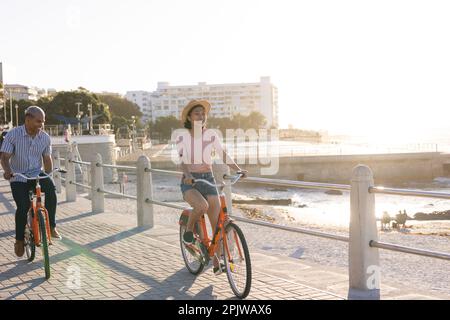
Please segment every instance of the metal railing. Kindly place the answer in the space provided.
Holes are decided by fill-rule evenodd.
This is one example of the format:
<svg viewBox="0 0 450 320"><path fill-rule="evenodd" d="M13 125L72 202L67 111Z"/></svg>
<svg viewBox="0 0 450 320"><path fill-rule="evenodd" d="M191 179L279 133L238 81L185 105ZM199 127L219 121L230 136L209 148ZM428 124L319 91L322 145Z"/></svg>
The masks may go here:
<svg viewBox="0 0 450 320"><path fill-rule="evenodd" d="M375 247L383 249L418 255L435 258L446 260L450 260L450 254L426 250L407 247L389 243L372 240L368 243L370 247ZM380 194L399 195L403 196L420 197L434 198L445 199L450 199L450 194L446 193L439 192L435 192L412 190L394 188L376 187L369 187L369 193Z"/></svg>
<svg viewBox="0 0 450 320"><path fill-rule="evenodd" d="M435 258L446 260L450 260L450 254L443 253L439 252L436 252L414 248L402 246L388 243L373 240L369 241L369 246L383 249L401 252L406 253Z"/></svg>
<svg viewBox="0 0 450 320"><path fill-rule="evenodd" d="M446 199L450 199L450 194L446 193L439 192L419 191L415 190L399 189L395 188L375 187L370 187L369 190L370 193L387 194L394 195L409 196L420 197L435 198Z"/></svg>
<svg viewBox="0 0 450 320"><path fill-rule="evenodd" d="M350 191L351 213L349 237L330 233L316 231L303 228L293 227L240 217L232 215L231 194L231 186L225 186L224 190L227 200L228 210L233 219L254 225L341 241L349 243L349 271L350 287L371 291L364 285L371 274L366 269L361 272L362 268L379 265L378 251L373 249L383 249L445 260L450 261L450 254L446 253L408 247L379 241L375 213L375 194L386 194L450 199L450 194L445 193L378 187L374 186L372 173L368 167L360 165L354 168L350 185L320 183L251 177L241 180L242 183L252 183L281 186L294 188ZM152 169L148 157L142 156L138 159L136 167L132 166L121 166L102 163L101 155L97 154L96 160L89 162L75 161L71 152L66 156L67 175L65 180L66 188L66 196L69 201L76 201L76 189L71 189L70 185L78 186L91 190L91 195L93 212L104 212L104 194L108 194L137 201L137 214L138 226L153 227L153 204L180 210L191 209L190 207L163 202L153 199L151 180L151 174L165 174L175 176L182 176L182 172L157 169ZM137 196L128 195L105 190L103 184L103 168L113 168L128 171L135 171L137 179ZM91 186L80 184L75 181L74 171L74 163L91 167ZM223 164L215 175L218 179L230 170Z"/></svg>

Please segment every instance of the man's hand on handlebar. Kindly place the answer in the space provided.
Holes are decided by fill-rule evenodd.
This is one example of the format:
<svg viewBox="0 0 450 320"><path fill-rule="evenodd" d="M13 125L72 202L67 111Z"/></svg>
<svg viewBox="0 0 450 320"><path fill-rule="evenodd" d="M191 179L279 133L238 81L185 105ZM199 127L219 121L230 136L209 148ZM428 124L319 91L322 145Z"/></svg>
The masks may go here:
<svg viewBox="0 0 450 320"><path fill-rule="evenodd" d="M8 180L8 181L12 178L13 174L12 172L7 172L5 171L3 175L4 179Z"/></svg>

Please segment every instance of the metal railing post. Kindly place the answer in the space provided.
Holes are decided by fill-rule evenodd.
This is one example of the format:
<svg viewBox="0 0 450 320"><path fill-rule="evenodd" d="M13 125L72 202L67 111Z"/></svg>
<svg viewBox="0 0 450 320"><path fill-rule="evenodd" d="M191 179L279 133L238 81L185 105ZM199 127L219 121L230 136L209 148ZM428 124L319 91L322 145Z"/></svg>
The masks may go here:
<svg viewBox="0 0 450 320"><path fill-rule="evenodd" d="M154 224L153 209L153 203L150 201L153 201L152 182L151 165L150 161L148 157L143 155L138 158L137 165L137 221L138 227L152 228Z"/></svg>
<svg viewBox="0 0 450 320"><path fill-rule="evenodd" d="M90 171L91 177L91 197L92 213L99 213L104 212L104 193L99 191L104 190L104 179L103 174L102 159L101 155L97 153L95 160L91 161L91 167Z"/></svg>
<svg viewBox="0 0 450 320"><path fill-rule="evenodd" d="M61 193L61 189L62 185L61 180L61 173L57 171L55 172L54 172L53 176L55 187L57 193ZM53 155L53 164L54 168L62 169L61 168L60 154L58 150L54 149L53 152L52 157Z"/></svg>
<svg viewBox="0 0 450 320"><path fill-rule="evenodd" d="M371 240L378 240L378 234L375 213L375 197L373 193L369 193L369 188L373 187L374 183L372 171L366 165L359 165L354 168L352 173L350 198L351 206L351 212L349 234L349 291L348 298L353 299L380 299L380 277L379 252L377 248L373 248L369 246Z"/></svg>
<svg viewBox="0 0 450 320"><path fill-rule="evenodd" d="M73 152L70 150L67 154L65 162L66 171L67 171L65 183L66 195L66 201L71 202L75 202L77 194L76 193L76 185L72 183L76 182L75 166L73 162L72 162L75 158Z"/></svg>

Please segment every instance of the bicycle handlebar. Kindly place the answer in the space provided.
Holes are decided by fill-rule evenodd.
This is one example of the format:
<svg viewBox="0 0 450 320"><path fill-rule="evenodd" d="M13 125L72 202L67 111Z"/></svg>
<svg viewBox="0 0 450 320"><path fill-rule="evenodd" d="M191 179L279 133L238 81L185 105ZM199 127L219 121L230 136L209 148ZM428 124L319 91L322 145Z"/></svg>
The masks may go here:
<svg viewBox="0 0 450 320"><path fill-rule="evenodd" d="M21 173L13 173L12 176L20 176L25 179L30 180L35 180L39 178L39 179L44 178L50 178L52 177L48 174L44 173L44 175L39 175L36 177L29 177ZM58 168L54 168L56 169L52 170L50 174L54 172L68 173L67 172L67 171L63 169Z"/></svg>
<svg viewBox="0 0 450 320"><path fill-rule="evenodd" d="M231 180L230 185L234 185L243 175L242 173L238 173L237 175L224 175L223 178L227 180ZM204 179L192 179L193 181L192 185L193 185L198 182L201 182L209 185L213 187L222 187L226 185L224 183L218 184L214 184Z"/></svg>

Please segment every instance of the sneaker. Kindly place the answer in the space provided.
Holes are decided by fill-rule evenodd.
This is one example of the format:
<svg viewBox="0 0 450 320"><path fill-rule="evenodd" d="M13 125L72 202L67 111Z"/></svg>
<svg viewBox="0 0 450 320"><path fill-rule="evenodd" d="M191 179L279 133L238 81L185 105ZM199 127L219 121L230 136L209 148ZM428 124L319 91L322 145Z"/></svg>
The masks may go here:
<svg viewBox="0 0 450 320"><path fill-rule="evenodd" d="M15 253L18 257L22 257L24 254L24 241L22 240L16 240L14 247L15 251Z"/></svg>
<svg viewBox="0 0 450 320"><path fill-rule="evenodd" d="M183 235L183 243L186 245L191 245L195 244L195 240L194 235L192 231L185 231Z"/></svg>
<svg viewBox="0 0 450 320"><path fill-rule="evenodd" d="M58 231L57 231L56 227L54 228L52 228L51 231L51 236L52 238L62 240L62 238Z"/></svg>

